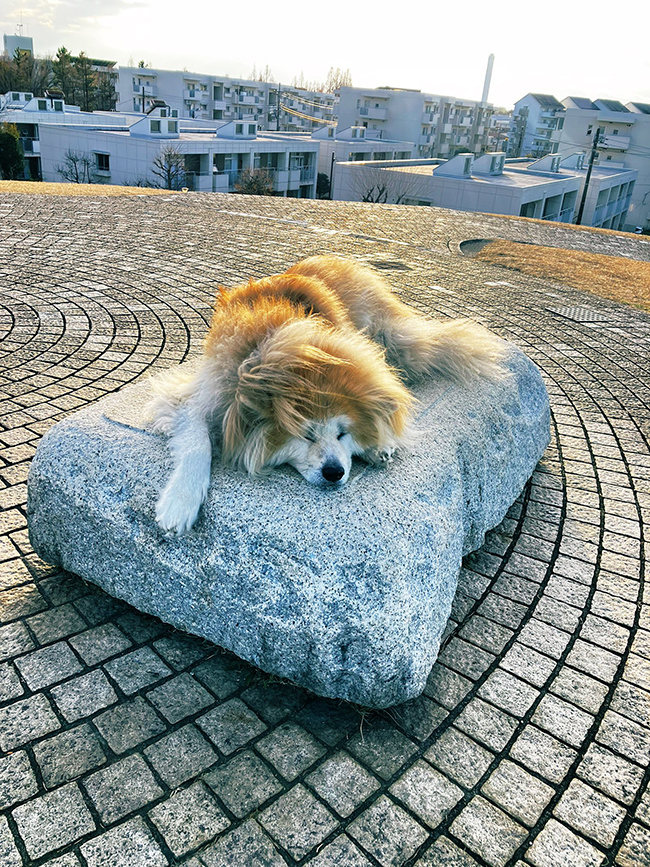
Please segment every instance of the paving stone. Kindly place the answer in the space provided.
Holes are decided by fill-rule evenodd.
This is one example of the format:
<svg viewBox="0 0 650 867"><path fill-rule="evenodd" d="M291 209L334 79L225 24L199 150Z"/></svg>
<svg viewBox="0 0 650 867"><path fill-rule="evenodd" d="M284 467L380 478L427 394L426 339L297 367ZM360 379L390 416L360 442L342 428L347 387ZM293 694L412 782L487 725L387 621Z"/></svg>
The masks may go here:
<svg viewBox="0 0 650 867"><path fill-rule="evenodd" d="M137 643L141 643L149 641L168 629L161 621L156 618L148 616L133 610L129 610L117 618L117 622L120 628L126 633Z"/></svg>
<svg viewBox="0 0 650 867"><path fill-rule="evenodd" d="M605 796L579 780L573 780L553 811L554 816L606 848L611 847L619 827L626 814L626 810Z"/></svg>
<svg viewBox="0 0 650 867"><path fill-rule="evenodd" d="M347 835L341 835L329 844L313 859L308 863L313 867L371 867L371 863L352 841Z"/></svg>
<svg viewBox="0 0 650 867"><path fill-rule="evenodd" d="M591 743L585 756L577 770L577 775L597 788L627 805L631 804L643 778L643 770L638 766L596 744Z"/></svg>
<svg viewBox="0 0 650 867"><path fill-rule="evenodd" d="M259 822L276 842L280 844L294 859L300 860L319 845L336 827L338 823L332 814L302 785L298 784L264 810L259 817Z"/></svg>
<svg viewBox="0 0 650 867"><path fill-rule="evenodd" d="M109 674L125 694L129 695L166 677L172 673L170 669L162 661L150 648L145 647L133 651L106 663L104 667Z"/></svg>
<svg viewBox="0 0 650 867"><path fill-rule="evenodd" d="M169 863L141 817L137 816L116 827L111 829L83 844L80 849L89 867L165 867Z"/></svg>
<svg viewBox="0 0 650 867"><path fill-rule="evenodd" d="M67 844L73 843L94 830L96 826L76 784L72 783L15 808L12 813L20 835L25 844L29 856L34 859L39 858Z"/></svg>
<svg viewBox="0 0 650 867"><path fill-rule="evenodd" d="M150 770L140 755L131 755L89 776L84 782L84 787L93 801L103 823L106 826L145 806L162 795L163 791L156 782Z"/></svg>
<svg viewBox="0 0 650 867"><path fill-rule="evenodd" d="M453 638L439 655L440 662L452 669L473 680L478 679L489 667L495 659L494 655L458 638Z"/></svg>
<svg viewBox="0 0 650 867"><path fill-rule="evenodd" d="M439 837L417 862L418 867L477 867L478 862L467 853L446 837Z"/></svg>
<svg viewBox="0 0 650 867"><path fill-rule="evenodd" d="M493 867L503 867L527 836L527 831L495 806L480 796L476 796L463 810L450 826L451 833L459 839L474 852L478 854Z"/></svg>
<svg viewBox="0 0 650 867"><path fill-rule="evenodd" d="M5 702L18 697L24 694L24 690L21 684L15 669L11 663L0 664L0 702Z"/></svg>
<svg viewBox="0 0 650 867"><path fill-rule="evenodd" d="M38 785L26 752L22 751L12 753L0 759L0 811L28 799L38 791Z"/></svg>
<svg viewBox="0 0 650 867"><path fill-rule="evenodd" d="M425 757L429 762L466 788L472 788L484 774L494 758L493 754L477 744L461 732L452 727L446 730L430 747L425 753Z"/></svg>
<svg viewBox="0 0 650 867"><path fill-rule="evenodd" d="M523 644L516 642L502 659L500 664L502 668L537 687L543 687L550 677L555 666L554 660L542 654Z"/></svg>
<svg viewBox="0 0 650 867"><path fill-rule="evenodd" d="M154 642L155 649L171 667L179 672L206 656L212 647L211 643L205 641L195 636L180 634L161 638Z"/></svg>
<svg viewBox="0 0 650 867"><path fill-rule="evenodd" d="M510 755L531 770L553 783L561 783L574 761L577 754L574 750L532 725L528 725L521 733L511 748Z"/></svg>
<svg viewBox="0 0 650 867"><path fill-rule="evenodd" d="M218 699L223 700L229 697L245 682L247 673L251 669L244 663L225 655L210 658L196 667L193 672L194 676L215 695Z"/></svg>
<svg viewBox="0 0 650 867"><path fill-rule="evenodd" d="M0 749L7 752L58 729L60 725L46 696L42 694L38 694L15 702L0 709Z"/></svg>
<svg viewBox="0 0 650 867"><path fill-rule="evenodd" d="M156 713L140 695L132 700L121 704L101 714L94 719L94 724L114 752L118 754L125 752L145 741L165 731L166 727Z"/></svg>
<svg viewBox="0 0 650 867"><path fill-rule="evenodd" d="M465 623L460 631L460 636L482 648L496 654L500 652L513 635L513 631L502 625L476 614Z"/></svg>
<svg viewBox="0 0 650 867"><path fill-rule="evenodd" d="M197 683L190 674L184 673L147 693L147 698L168 721L173 724L188 716L199 712L214 702L213 696Z"/></svg>
<svg viewBox="0 0 650 867"><path fill-rule="evenodd" d="M353 759L348 753L341 751L330 757L306 778L305 782L315 790L340 816L347 818L359 805L380 788L379 782Z"/></svg>
<svg viewBox="0 0 650 867"><path fill-rule="evenodd" d="M66 604L33 616L28 619L27 623L40 644L48 644L75 634L85 629L86 624L77 611L71 604ZM69 642L74 646L73 642Z"/></svg>
<svg viewBox="0 0 650 867"><path fill-rule="evenodd" d="M431 671L424 692L428 696L444 707L452 709L462 700L472 687L472 681L436 662Z"/></svg>
<svg viewBox="0 0 650 867"><path fill-rule="evenodd" d="M205 770L217 760L217 756L210 745L194 726L188 724L151 745L145 748L144 753L159 775L170 788L175 788Z"/></svg>
<svg viewBox="0 0 650 867"><path fill-rule="evenodd" d="M568 666L564 666L553 681L551 688L552 692L592 714L597 714L609 690L606 685L573 669Z"/></svg>
<svg viewBox="0 0 650 867"><path fill-rule="evenodd" d="M309 733L294 723L284 723L277 728L257 743L256 748L280 773L286 779L291 781L317 761L325 752L323 746Z"/></svg>
<svg viewBox="0 0 650 867"><path fill-rule="evenodd" d="M531 618L524 626L518 636L518 641L554 659L558 659L563 653L571 636L566 632L536 618Z"/></svg>
<svg viewBox="0 0 650 867"><path fill-rule="evenodd" d="M196 783L188 788L174 793L170 798L149 811L149 815L175 856L181 856L209 841L229 826L229 821L204 786L200 783Z"/></svg>
<svg viewBox="0 0 650 867"><path fill-rule="evenodd" d="M448 712L434 701L422 695L417 698L396 707L391 712L400 728L410 737L418 741L422 741L428 738L447 716Z"/></svg>
<svg viewBox="0 0 650 867"><path fill-rule="evenodd" d="M238 818L242 818L255 810L272 796L281 791L283 787L279 780L255 754L249 751L244 751L239 753L225 763L204 775L203 779L232 813Z"/></svg>
<svg viewBox="0 0 650 867"><path fill-rule="evenodd" d="M22 867L23 861L18 850L15 845L8 824L6 817L0 815L0 863L5 867Z"/></svg>
<svg viewBox="0 0 650 867"><path fill-rule="evenodd" d="M478 613L486 618L511 629L516 630L519 626L527 611L527 607L519 603L506 598L495 593L491 592L481 604L478 609Z"/></svg>
<svg viewBox="0 0 650 867"><path fill-rule="evenodd" d="M380 722L365 726L359 733L349 740L346 746L357 758L383 779L387 779L393 776L417 751L415 744L387 723Z"/></svg>
<svg viewBox="0 0 650 867"><path fill-rule="evenodd" d="M526 859L536 867L556 867L560 864L569 864L573 867L600 867L605 858L604 854L589 843L575 834L556 820L550 819L538 835L526 854Z"/></svg>
<svg viewBox="0 0 650 867"><path fill-rule="evenodd" d="M358 843L384 867L399 867L412 856L428 837L424 828L399 807L383 795L357 817L348 827L347 831Z"/></svg>
<svg viewBox="0 0 650 867"><path fill-rule="evenodd" d="M196 722L223 754L228 755L265 731L267 727L240 699L232 699L215 708L199 718Z"/></svg>
<svg viewBox="0 0 650 867"><path fill-rule="evenodd" d="M80 862L76 855L73 853L69 853L58 858L52 859L45 862L44 867L81 867Z"/></svg>
<svg viewBox="0 0 650 867"><path fill-rule="evenodd" d="M275 725L294 715L299 710L306 705L310 698L310 694L305 690L291 685L270 683L248 689L243 692L241 697L267 725Z"/></svg>
<svg viewBox="0 0 650 867"><path fill-rule="evenodd" d="M571 650L566 660L568 664L607 683L611 682L614 678L621 660L619 656L592 644L578 640Z"/></svg>
<svg viewBox="0 0 650 867"><path fill-rule="evenodd" d="M539 691L523 681L513 676L501 669L496 669L488 678L479 689L478 694L483 698L509 713L519 717L525 714L539 695Z"/></svg>
<svg viewBox="0 0 650 867"><path fill-rule="evenodd" d="M610 706L611 710L619 713L643 725L647 726L650 722L650 692L629 683L622 681L617 684Z"/></svg>
<svg viewBox="0 0 650 867"><path fill-rule="evenodd" d="M638 820L642 822L647 826L650 827L650 788L646 788L642 798L637 807L635 815Z"/></svg>
<svg viewBox="0 0 650 867"><path fill-rule="evenodd" d="M2 661L26 652L34 648L34 643L25 626L21 621L0 627L0 661Z"/></svg>
<svg viewBox="0 0 650 867"><path fill-rule="evenodd" d="M533 826L554 794L554 789L530 774L518 765L507 760L503 760L482 787L481 792L505 810L518 821L527 826Z"/></svg>
<svg viewBox="0 0 650 867"><path fill-rule="evenodd" d="M97 736L87 723L44 740L34 746L34 755L39 766L45 787L49 789L80 776L86 772L104 764L107 759Z"/></svg>
<svg viewBox="0 0 650 867"><path fill-rule="evenodd" d="M578 625L581 613L581 608L574 606L550 596L543 595L538 602L534 610L535 618L552 626L556 627L569 633L573 633Z"/></svg>
<svg viewBox="0 0 650 867"><path fill-rule="evenodd" d="M556 736L572 746L577 747L581 745L594 722L594 717L566 702L551 695L545 695L540 702L531 720L534 724Z"/></svg>
<svg viewBox="0 0 650 867"><path fill-rule="evenodd" d="M419 760L401 776L389 789L391 794L414 813L428 826L433 829L437 827L447 814L462 798L464 794L461 789L425 762Z"/></svg>
<svg viewBox="0 0 650 867"><path fill-rule="evenodd" d="M361 717L351 706L339 705L325 699L316 698L295 715L295 721L314 734L324 743L333 746L353 732L359 729Z"/></svg>
<svg viewBox="0 0 650 867"><path fill-rule="evenodd" d="M650 733L649 729L612 711L607 711L604 716L595 738L596 742L617 752L641 764L646 765L650 762Z"/></svg>
<svg viewBox="0 0 650 867"><path fill-rule="evenodd" d="M70 639L70 643L89 666L102 662L129 648L133 644L113 623L106 623L81 633Z"/></svg>
<svg viewBox="0 0 650 867"><path fill-rule="evenodd" d="M631 653L626 660L623 676L625 680L634 684L639 687L647 689L650 684L650 660L638 655Z"/></svg>
<svg viewBox="0 0 650 867"><path fill-rule="evenodd" d="M472 700L464 709L456 721L455 726L468 734L477 741L490 749L498 751L504 748L512 736L517 726L517 721L508 714L478 698Z"/></svg>
<svg viewBox="0 0 650 867"><path fill-rule="evenodd" d="M97 670L86 674L53 688L51 693L59 709L68 722L72 722L84 717L87 717L109 706L118 700L115 692L102 671Z"/></svg>
<svg viewBox="0 0 650 867"><path fill-rule="evenodd" d="M22 676L31 690L35 691L51 685L67 678L81 671L82 667L68 645L64 641L33 652L17 660L16 664Z"/></svg>
<svg viewBox="0 0 650 867"><path fill-rule="evenodd" d="M632 824L616 857L615 863L621 867L648 867L650 864L650 830L637 824Z"/></svg>
<svg viewBox="0 0 650 867"><path fill-rule="evenodd" d="M223 835L218 841L208 848L201 851L201 860L203 867L232 867L239 864L260 867L286 867L286 862L272 842L252 818L248 821Z"/></svg>
<svg viewBox="0 0 650 867"><path fill-rule="evenodd" d="M0 592L0 610L2 613L2 621L6 623L19 618L25 617L42 610L48 606L34 583Z"/></svg>

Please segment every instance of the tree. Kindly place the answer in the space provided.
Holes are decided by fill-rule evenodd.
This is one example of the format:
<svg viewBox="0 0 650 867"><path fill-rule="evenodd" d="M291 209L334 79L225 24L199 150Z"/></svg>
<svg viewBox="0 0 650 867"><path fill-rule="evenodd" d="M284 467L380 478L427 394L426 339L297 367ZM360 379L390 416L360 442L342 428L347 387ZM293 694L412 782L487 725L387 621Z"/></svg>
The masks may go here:
<svg viewBox="0 0 650 867"><path fill-rule="evenodd" d="M23 156L19 133L15 124L0 124L0 177L11 180L23 177Z"/></svg>
<svg viewBox="0 0 650 867"><path fill-rule="evenodd" d="M96 178L94 170L95 166L94 161L90 153L76 151L69 149L64 156L64 164L55 166L55 171L67 182L81 184L91 184L95 182Z"/></svg>
<svg viewBox="0 0 650 867"><path fill-rule="evenodd" d="M75 104L76 84L77 78L72 56L65 46L61 46L56 53L56 57L52 62L53 84L63 92L65 101L70 104Z"/></svg>
<svg viewBox="0 0 650 867"><path fill-rule="evenodd" d="M326 80L324 88L325 92L331 93L343 86L352 87L352 78L349 68L344 71L338 68L331 67Z"/></svg>
<svg viewBox="0 0 650 867"><path fill-rule="evenodd" d="M407 198L419 198L426 195L426 187L425 176L407 170L403 168L390 168L368 165L356 167L350 171L351 184L353 189L363 202L400 204Z"/></svg>
<svg viewBox="0 0 650 867"><path fill-rule="evenodd" d="M51 63L47 58L39 59L32 56L30 52L17 49L12 58L3 58L0 62L0 93L11 91L29 92L40 95L49 84L51 77Z"/></svg>
<svg viewBox="0 0 650 867"><path fill-rule="evenodd" d="M318 199L330 199L330 183L329 176L325 173L318 172L317 179L316 195Z"/></svg>
<svg viewBox="0 0 650 867"><path fill-rule="evenodd" d="M97 84L97 74L93 69L91 60L82 50L78 57L74 58L74 68L78 84L80 108L84 111L93 111L93 97Z"/></svg>
<svg viewBox="0 0 650 867"><path fill-rule="evenodd" d="M155 179L152 184L155 187L172 190L181 190L186 184L185 155L172 144L166 144L153 160L151 172Z"/></svg>
<svg viewBox="0 0 650 867"><path fill-rule="evenodd" d="M273 195L274 187L274 182L272 174L265 169L259 168L250 168L242 170L234 186L235 191L241 194L265 196Z"/></svg>

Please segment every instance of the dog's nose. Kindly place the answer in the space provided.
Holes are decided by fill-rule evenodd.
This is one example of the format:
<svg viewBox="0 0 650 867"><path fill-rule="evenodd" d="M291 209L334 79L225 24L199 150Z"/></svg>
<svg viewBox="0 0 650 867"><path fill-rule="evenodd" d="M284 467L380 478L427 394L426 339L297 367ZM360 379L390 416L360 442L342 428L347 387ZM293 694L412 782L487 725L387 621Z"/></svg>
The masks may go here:
<svg viewBox="0 0 650 867"><path fill-rule="evenodd" d="M327 462L322 468L321 473L325 480L329 482L337 482L344 476L345 472L344 468L337 462Z"/></svg>

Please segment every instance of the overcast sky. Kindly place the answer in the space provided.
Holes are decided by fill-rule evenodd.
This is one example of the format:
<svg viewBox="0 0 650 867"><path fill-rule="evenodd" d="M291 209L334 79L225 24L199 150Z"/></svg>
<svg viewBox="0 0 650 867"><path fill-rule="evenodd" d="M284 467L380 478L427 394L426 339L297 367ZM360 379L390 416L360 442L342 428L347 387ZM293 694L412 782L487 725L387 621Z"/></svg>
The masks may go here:
<svg viewBox="0 0 650 867"><path fill-rule="evenodd" d="M155 67L243 77L269 64L275 80L288 84L302 72L306 79L324 81L331 66L350 70L354 86L413 88L432 93L480 100L488 55L496 54L489 101L507 108L528 92L550 93L561 99L570 95L650 102L650 0L629 0L624 4L598 4L575 0L510 6L470 0L453 3L438 11L432 3L419 12L414 3L371 4L325 3L276 4L254 0L240 5L195 0L191 3L144 0L26 0L21 4L0 0L0 30L14 35L22 18L24 35L33 37L36 55L53 54L59 46L123 64L143 60Z"/></svg>

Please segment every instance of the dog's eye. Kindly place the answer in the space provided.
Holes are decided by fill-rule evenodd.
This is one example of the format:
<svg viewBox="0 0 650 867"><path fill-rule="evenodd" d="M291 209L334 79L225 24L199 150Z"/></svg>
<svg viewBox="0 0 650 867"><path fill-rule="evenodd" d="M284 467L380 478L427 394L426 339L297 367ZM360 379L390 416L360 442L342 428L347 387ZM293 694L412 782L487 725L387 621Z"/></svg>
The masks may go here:
<svg viewBox="0 0 650 867"><path fill-rule="evenodd" d="M348 431L343 430L338 434L337 439L340 440L345 436L347 435Z"/></svg>
<svg viewBox="0 0 650 867"><path fill-rule="evenodd" d="M316 440L312 435L308 433L304 433L303 436L306 440L312 443L316 443Z"/></svg>

